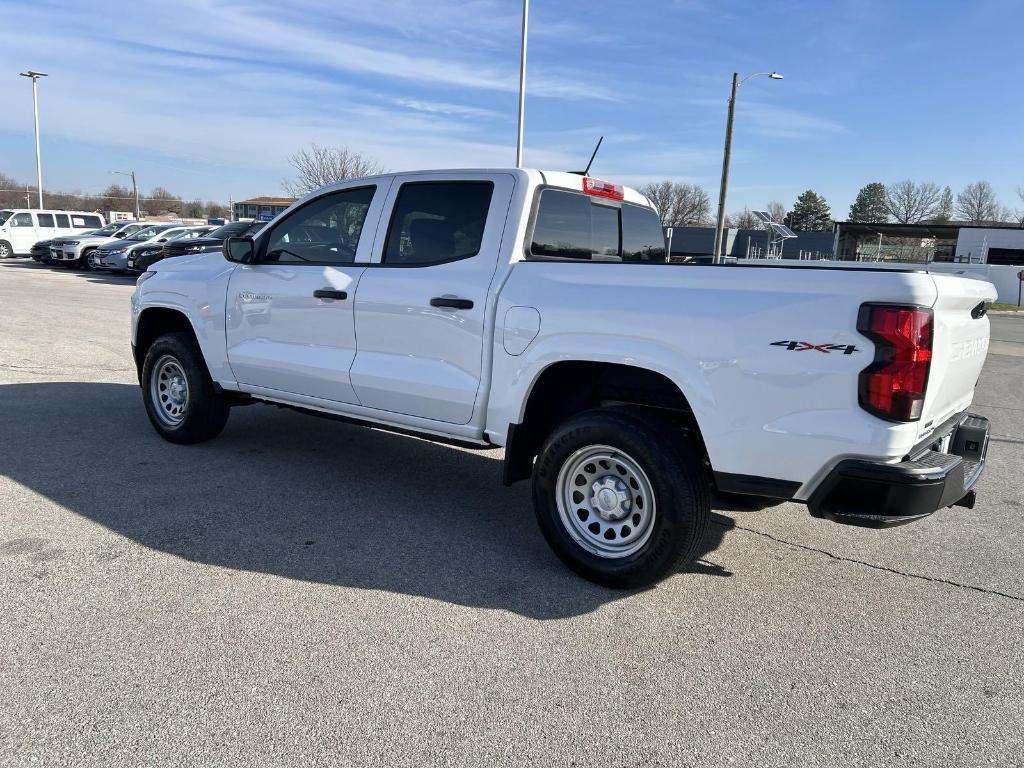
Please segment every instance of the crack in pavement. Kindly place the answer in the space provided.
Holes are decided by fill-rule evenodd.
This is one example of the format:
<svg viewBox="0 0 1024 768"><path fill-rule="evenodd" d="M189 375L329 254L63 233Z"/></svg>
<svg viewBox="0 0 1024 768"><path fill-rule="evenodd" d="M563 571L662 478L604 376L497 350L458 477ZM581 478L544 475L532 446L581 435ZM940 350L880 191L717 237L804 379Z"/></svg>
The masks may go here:
<svg viewBox="0 0 1024 768"><path fill-rule="evenodd" d="M1024 596L1012 594L1000 591L954 581L900 570L834 554L828 551L780 538L762 531L734 524L730 526L715 522L715 525L756 535L784 545L823 555L834 560L863 566L880 571L909 578L957 587L978 592L992 596L996 596L1019 602L1024 602Z"/></svg>

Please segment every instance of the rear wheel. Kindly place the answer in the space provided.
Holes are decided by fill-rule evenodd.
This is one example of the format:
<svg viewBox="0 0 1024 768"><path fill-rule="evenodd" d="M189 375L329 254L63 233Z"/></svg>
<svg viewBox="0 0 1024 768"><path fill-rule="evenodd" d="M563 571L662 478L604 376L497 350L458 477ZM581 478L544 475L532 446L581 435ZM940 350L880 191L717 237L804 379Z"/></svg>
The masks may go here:
<svg viewBox="0 0 1024 768"><path fill-rule="evenodd" d="M585 578L607 586L623 588L644 586L659 580L695 556L710 520L710 485L697 453L684 436L640 410L614 408L583 412L563 424L548 438L535 467L533 485L534 507L543 535L563 562Z"/></svg>
<svg viewBox="0 0 1024 768"><path fill-rule="evenodd" d="M171 442L186 444L202 442L217 436L225 426L230 410L225 398L216 392L195 339L187 333L170 333L157 338L146 353L141 380L145 407L150 421L160 435Z"/></svg>

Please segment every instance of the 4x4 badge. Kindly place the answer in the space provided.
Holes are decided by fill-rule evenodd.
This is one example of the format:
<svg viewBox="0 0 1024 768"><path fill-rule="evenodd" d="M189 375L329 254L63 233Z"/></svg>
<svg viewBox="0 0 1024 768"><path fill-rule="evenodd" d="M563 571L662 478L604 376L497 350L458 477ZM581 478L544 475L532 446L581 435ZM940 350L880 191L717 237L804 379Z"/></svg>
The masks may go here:
<svg viewBox="0 0 1024 768"><path fill-rule="evenodd" d="M814 350L823 353L828 354L832 352L841 352L846 355L861 351L854 345L845 345L824 343L822 344L815 344L804 341L793 341L785 340L771 343L772 346L778 346L786 348L789 351L803 351Z"/></svg>

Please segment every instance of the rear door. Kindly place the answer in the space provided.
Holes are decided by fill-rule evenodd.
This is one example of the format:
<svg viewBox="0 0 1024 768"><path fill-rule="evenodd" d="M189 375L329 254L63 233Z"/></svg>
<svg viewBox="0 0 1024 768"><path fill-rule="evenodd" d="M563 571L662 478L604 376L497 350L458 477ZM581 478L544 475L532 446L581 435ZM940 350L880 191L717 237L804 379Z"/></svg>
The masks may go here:
<svg viewBox="0 0 1024 768"><path fill-rule="evenodd" d="M360 281L355 308L358 351L351 370L352 385L362 405L385 411L455 424L470 422L481 381L485 320L490 286L497 268L504 227L516 181L512 173L449 174L439 173L399 176L394 183L385 210L391 213L380 225L373 260Z"/></svg>
<svg viewBox="0 0 1024 768"><path fill-rule="evenodd" d="M228 285L226 331L229 364L242 389L288 399L297 396L346 403L357 403L348 372L355 354L354 303L356 287L370 255L370 245L387 188L365 185L326 193L297 208L259 236L255 263L237 266Z"/></svg>

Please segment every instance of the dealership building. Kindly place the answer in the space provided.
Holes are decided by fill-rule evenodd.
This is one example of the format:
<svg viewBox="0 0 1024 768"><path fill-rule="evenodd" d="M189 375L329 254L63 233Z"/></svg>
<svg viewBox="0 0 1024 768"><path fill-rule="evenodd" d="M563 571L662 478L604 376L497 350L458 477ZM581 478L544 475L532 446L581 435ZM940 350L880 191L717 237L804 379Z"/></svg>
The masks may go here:
<svg viewBox="0 0 1024 768"><path fill-rule="evenodd" d="M232 206L232 217L234 221L249 219L260 221L270 221L277 215L285 210L294 203L295 198L287 197L275 197L262 196L234 202Z"/></svg>

